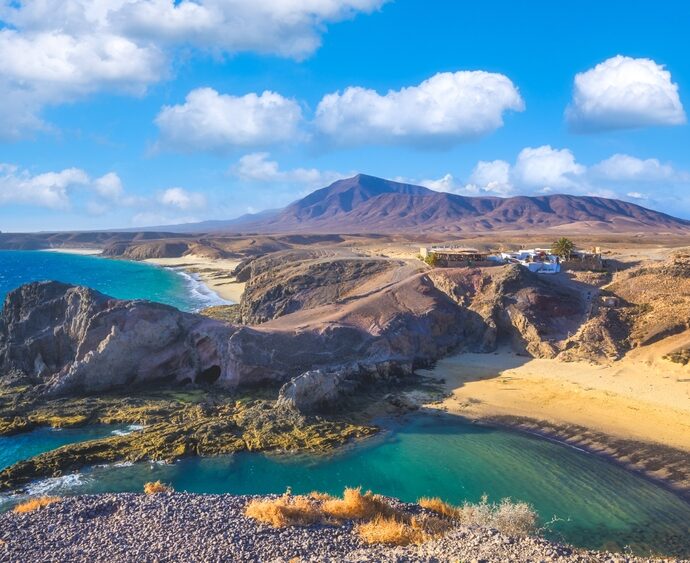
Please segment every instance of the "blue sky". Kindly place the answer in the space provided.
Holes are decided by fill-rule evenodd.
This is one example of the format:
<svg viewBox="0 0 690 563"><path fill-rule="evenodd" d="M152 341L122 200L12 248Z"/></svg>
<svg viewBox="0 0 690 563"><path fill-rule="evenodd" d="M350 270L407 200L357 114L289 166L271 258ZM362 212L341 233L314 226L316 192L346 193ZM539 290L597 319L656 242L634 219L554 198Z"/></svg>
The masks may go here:
<svg viewBox="0 0 690 563"><path fill-rule="evenodd" d="M414 182L465 195L509 195L565 192L619 197L690 219L690 130L686 119L690 88L689 2L581 1L574 3L531 1L435 2L416 0L205 0L174 2L163 0L35 0L30 2L0 1L0 173L0 230L104 229L226 218L285 204L340 177L359 172Z"/></svg>

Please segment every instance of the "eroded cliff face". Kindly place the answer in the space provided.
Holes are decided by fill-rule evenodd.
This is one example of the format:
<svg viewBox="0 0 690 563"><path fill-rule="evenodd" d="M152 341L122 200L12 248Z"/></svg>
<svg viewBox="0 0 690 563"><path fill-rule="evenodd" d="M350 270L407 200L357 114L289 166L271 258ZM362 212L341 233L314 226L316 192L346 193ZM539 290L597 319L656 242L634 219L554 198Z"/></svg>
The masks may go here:
<svg viewBox="0 0 690 563"><path fill-rule="evenodd" d="M316 318L304 324L255 328L236 326L150 302L116 300L87 288L71 286L57 282L40 282L23 286L8 295L0 319L0 374L19 371L50 395L84 391L91 392L157 381L215 383L228 387L259 384L267 381L282 382L312 369L344 370L350 373L391 374L395 369L380 366L405 366L396 369L410 371L413 365L427 364L457 345L462 335L454 330L461 318L457 307L429 284L430 295L422 295L418 308L402 311L388 307L383 310L374 303L362 303L330 318ZM419 293L415 284L404 284L392 295Z"/></svg>

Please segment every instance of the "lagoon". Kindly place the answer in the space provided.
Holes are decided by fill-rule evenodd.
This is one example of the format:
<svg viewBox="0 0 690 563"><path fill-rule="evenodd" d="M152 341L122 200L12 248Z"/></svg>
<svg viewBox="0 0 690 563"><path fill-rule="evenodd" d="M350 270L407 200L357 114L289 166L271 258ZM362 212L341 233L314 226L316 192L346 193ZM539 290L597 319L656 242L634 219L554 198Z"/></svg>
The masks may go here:
<svg viewBox="0 0 690 563"><path fill-rule="evenodd" d="M506 497L531 503L539 512L548 537L588 548L624 550L629 549L637 553L690 554L690 505L664 488L605 460L564 445L508 431L474 425L452 416L417 415L390 425L381 435L327 456L243 453L217 458L189 458L173 464L145 463L94 467L78 475L44 481L33 485L34 490L50 494L73 494L140 491L146 481L159 480L172 484L175 490L202 493L264 494L284 492L289 486L295 494L316 490L340 494L345 486L359 486L412 502L422 496L439 496L450 502L477 501L485 494L494 502ZM8 441L27 439L17 436L2 439Z"/></svg>

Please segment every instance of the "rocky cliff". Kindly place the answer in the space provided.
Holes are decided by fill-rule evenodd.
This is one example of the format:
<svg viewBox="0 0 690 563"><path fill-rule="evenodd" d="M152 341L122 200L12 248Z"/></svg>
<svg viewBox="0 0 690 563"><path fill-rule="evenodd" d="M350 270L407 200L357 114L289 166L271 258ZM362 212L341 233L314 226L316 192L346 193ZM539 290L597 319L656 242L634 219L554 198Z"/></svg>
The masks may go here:
<svg viewBox="0 0 690 563"><path fill-rule="evenodd" d="M428 365L454 351L492 352L501 341L510 342L516 350L527 355L552 358L561 352L568 335L583 322L587 310L578 291L560 286L516 266L438 270L408 275L407 266L385 261L347 258L294 260L294 255L281 258L264 271L261 262L255 264L248 284L252 289L244 305L248 318L265 322L255 326L237 326L150 302L116 300L86 288L50 282L28 284L8 294L0 318L0 375L12 371L24 373L41 389L53 394L97 391L152 382L213 383L227 387L287 382L281 393L282 401L307 410L329 403L365 380L411 374L415 367Z"/></svg>

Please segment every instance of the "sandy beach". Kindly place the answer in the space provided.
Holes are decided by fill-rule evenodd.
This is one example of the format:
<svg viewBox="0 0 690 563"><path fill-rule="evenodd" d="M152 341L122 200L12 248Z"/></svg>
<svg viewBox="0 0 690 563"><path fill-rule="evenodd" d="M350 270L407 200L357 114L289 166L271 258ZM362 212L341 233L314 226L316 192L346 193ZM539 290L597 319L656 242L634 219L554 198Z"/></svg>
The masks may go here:
<svg viewBox="0 0 690 563"><path fill-rule="evenodd" d="M632 354L620 361L605 365L520 357L507 350L494 354L462 354L440 360L434 370L424 371L424 375L445 379L445 388L453 395L434 407L478 419L506 416L531 418L559 425L577 425L615 437L665 445L690 452L690 369L662 359L654 360Z"/></svg>
<svg viewBox="0 0 690 563"><path fill-rule="evenodd" d="M102 249L98 248L83 248L77 247L73 248L65 247L61 247L57 248L51 248L41 249L41 251L48 252L55 252L72 254L87 255L98 255L102 253Z"/></svg>
<svg viewBox="0 0 690 563"><path fill-rule="evenodd" d="M173 258L152 258L144 260L144 262L170 268L180 268L189 273L198 275L201 280L222 298L235 303L239 303L246 284L237 282L231 273L238 264L239 260L221 259L216 259L191 255Z"/></svg>

